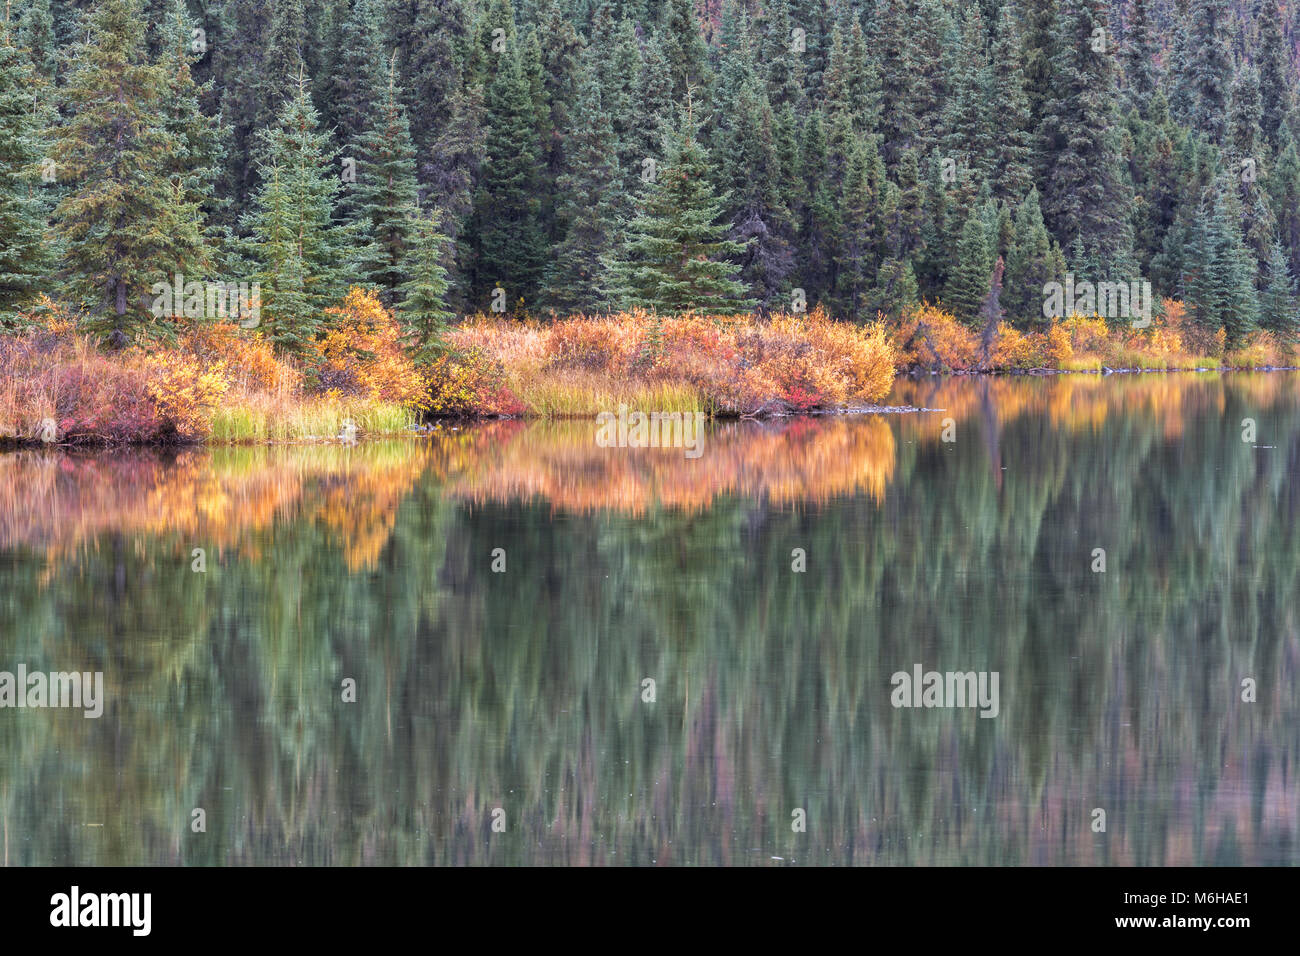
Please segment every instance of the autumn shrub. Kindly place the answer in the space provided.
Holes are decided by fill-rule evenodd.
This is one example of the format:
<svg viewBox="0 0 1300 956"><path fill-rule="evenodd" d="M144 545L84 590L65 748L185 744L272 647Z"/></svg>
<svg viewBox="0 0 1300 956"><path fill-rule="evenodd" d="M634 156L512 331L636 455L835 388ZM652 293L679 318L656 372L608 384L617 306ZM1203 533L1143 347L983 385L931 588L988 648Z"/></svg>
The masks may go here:
<svg viewBox="0 0 1300 956"><path fill-rule="evenodd" d="M315 386L318 391L343 395L358 395L375 402L391 403L414 408L426 407L428 400L427 380L402 345L402 328L372 290L352 287L341 306L325 309L330 317L325 334L313 342Z"/></svg>
<svg viewBox="0 0 1300 956"><path fill-rule="evenodd" d="M503 365L480 348L472 346L464 349L449 349L435 360L426 373L428 385L426 407L431 414L451 417L479 415L518 415L526 408L508 385Z"/></svg>
<svg viewBox="0 0 1300 956"><path fill-rule="evenodd" d="M146 391L158 411L161 429L160 437L191 441L204 438L210 433L212 412L229 387L222 362L206 366L194 357L160 356L148 359Z"/></svg>
<svg viewBox="0 0 1300 956"><path fill-rule="evenodd" d="M901 368L946 371L958 371L970 369L978 359L979 338L970 328L942 309L924 303L893 328L892 336L898 355L898 363Z"/></svg>
<svg viewBox="0 0 1300 956"><path fill-rule="evenodd" d="M733 415L796 412L877 401L888 392L894 376L894 347L882 326L834 322L819 310L807 315L778 315L766 320L743 316L659 316L637 311L601 317L575 317L546 324L477 317L452 330L447 339L463 353L440 364L434 406L449 414L467 413L480 375L495 361L505 379L501 384L533 414L593 414L605 404L641 400L661 389L677 403Z"/></svg>
<svg viewBox="0 0 1300 956"><path fill-rule="evenodd" d="M1069 334L1060 323L1054 322L1045 330L1020 331L1004 322L1000 324L990 361L993 368L1006 370L1061 369L1073 357L1073 348Z"/></svg>

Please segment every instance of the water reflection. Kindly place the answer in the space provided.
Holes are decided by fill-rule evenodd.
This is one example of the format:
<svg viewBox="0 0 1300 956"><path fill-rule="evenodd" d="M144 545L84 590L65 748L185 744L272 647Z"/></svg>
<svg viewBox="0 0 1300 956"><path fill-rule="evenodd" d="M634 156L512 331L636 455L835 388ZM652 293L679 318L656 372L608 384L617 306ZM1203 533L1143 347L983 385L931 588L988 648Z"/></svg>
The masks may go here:
<svg viewBox="0 0 1300 956"><path fill-rule="evenodd" d="M98 721L60 710L0 709L0 810L6 863L755 863L1264 863L1297 862L1299 727L1296 698L1299 493L1290 480L1300 448L1298 378L1276 374L902 380L891 400L936 410L920 414L725 426L709 431L699 460L672 450L597 448L592 423L447 429L430 439L359 446L0 455L0 668L103 670L109 703ZM896 710L889 705L890 674L913 667L1000 672L1001 714L987 721L968 710ZM790 832L793 809L807 810L807 833ZM1258 701L1240 702L1245 677L1257 681ZM1107 833L1089 828L1096 807L1107 810ZM207 833L191 832L191 812L205 809ZM357 703L340 699L346 678L357 681ZM506 833L491 832L493 809L505 810ZM793 549L806 552L807 572L792 572ZM1094 549L1105 549L1106 573L1092 572ZM641 700L644 678L655 679L655 703ZM1256 442L1241 441L1245 418L1256 421ZM193 572L194 548L204 548L207 571ZM505 573L491 572L496 548L504 549Z"/></svg>

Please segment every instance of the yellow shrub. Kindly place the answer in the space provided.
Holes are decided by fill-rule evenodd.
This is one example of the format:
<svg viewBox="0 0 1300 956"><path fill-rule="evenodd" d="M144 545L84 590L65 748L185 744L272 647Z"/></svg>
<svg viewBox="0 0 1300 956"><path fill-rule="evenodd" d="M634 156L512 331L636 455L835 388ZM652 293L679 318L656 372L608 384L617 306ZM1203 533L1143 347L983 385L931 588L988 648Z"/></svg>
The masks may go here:
<svg viewBox="0 0 1300 956"><path fill-rule="evenodd" d="M150 378L145 388L164 424L171 429L178 438L189 440L205 437L210 431L213 410L229 386L222 363L205 367L195 358L173 355L153 358L149 363Z"/></svg>
<svg viewBox="0 0 1300 956"><path fill-rule="evenodd" d="M342 305L325 311L336 318L324 336L311 344L318 360L317 373L321 391L336 391L340 394L360 394L372 400L398 404L410 408L424 407L427 403L427 381L402 346L402 331L391 312L386 309L372 290L352 286Z"/></svg>

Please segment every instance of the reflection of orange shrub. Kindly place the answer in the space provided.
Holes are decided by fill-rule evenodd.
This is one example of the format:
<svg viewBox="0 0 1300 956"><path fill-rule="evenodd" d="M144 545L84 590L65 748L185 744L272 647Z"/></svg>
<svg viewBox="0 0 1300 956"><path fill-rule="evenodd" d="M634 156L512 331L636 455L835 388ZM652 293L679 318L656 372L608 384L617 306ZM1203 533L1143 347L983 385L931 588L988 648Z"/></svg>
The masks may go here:
<svg viewBox="0 0 1300 956"><path fill-rule="evenodd" d="M324 336L311 344L319 360L317 373L321 390L360 395L375 401L390 402L414 409L426 405L426 381L402 346L402 329L372 290L352 287L340 307L326 309L326 313L335 317Z"/></svg>

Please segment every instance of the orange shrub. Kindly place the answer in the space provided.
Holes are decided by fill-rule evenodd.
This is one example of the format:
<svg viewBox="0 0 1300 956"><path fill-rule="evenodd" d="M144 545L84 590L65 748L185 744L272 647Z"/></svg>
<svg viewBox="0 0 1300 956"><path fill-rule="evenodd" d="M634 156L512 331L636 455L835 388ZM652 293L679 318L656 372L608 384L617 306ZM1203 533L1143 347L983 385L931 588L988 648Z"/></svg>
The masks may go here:
<svg viewBox="0 0 1300 956"><path fill-rule="evenodd" d="M182 440L196 440L204 437L210 432L212 411L229 386L222 363L205 366L194 358L169 355L148 359L149 380L146 385L146 391L158 410L165 438L167 432Z"/></svg>
<svg viewBox="0 0 1300 956"><path fill-rule="evenodd" d="M904 368L918 368L954 371L969 369L977 359L979 348L979 338L971 329L938 307L924 304L896 327L893 336L899 355L899 365Z"/></svg>
<svg viewBox="0 0 1300 956"><path fill-rule="evenodd" d="M320 391L361 395L371 400L395 403L411 408L425 407L428 401L426 380L402 346L402 331L391 312L386 309L372 290L352 286L341 307L327 308L326 313L335 317L324 336L312 343L317 362L316 373Z"/></svg>
<svg viewBox="0 0 1300 956"><path fill-rule="evenodd" d="M1003 322L999 326L997 337L990 360L993 368L1009 370L1059 369L1063 363L1072 357L1073 352L1069 334L1059 323L1053 322L1045 332L1023 332Z"/></svg>

